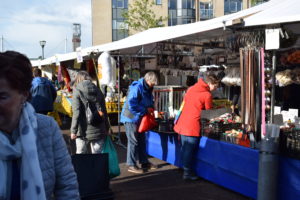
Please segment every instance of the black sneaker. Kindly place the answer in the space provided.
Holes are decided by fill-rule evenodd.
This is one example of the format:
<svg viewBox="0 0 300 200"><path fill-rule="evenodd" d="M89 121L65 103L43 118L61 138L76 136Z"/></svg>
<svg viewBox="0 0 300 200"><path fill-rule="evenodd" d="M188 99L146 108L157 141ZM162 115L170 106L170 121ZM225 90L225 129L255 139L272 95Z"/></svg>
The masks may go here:
<svg viewBox="0 0 300 200"><path fill-rule="evenodd" d="M147 170L153 170L158 169L158 166L151 163L143 163L145 164L141 164L142 169Z"/></svg>
<svg viewBox="0 0 300 200"><path fill-rule="evenodd" d="M188 181L195 181L200 179L198 176L194 175L184 175L183 178L183 180Z"/></svg>
<svg viewBox="0 0 300 200"><path fill-rule="evenodd" d="M144 171L136 166L129 166L128 168L128 172L131 172L136 174L140 174L144 173Z"/></svg>

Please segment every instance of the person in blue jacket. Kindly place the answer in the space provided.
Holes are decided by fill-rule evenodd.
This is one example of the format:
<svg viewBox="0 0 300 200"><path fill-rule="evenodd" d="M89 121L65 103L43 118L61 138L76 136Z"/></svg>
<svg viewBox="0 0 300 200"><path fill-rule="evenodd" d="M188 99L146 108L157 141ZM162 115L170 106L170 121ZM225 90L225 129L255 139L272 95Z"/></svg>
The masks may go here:
<svg viewBox="0 0 300 200"><path fill-rule="evenodd" d="M121 115L121 122L125 124L126 135L128 140L127 149L127 159L128 171L134 173L142 173L147 170L152 169L156 169L157 167L148 161L148 157L146 152L145 135L144 133L138 133L137 130L141 118L153 108L154 102L152 93L154 85L158 84L157 83L157 75L153 72L147 72L145 76L137 81L135 81L130 85L126 100L123 107ZM137 166L137 159L141 165L142 169Z"/></svg>
<svg viewBox="0 0 300 200"><path fill-rule="evenodd" d="M52 112L53 110L53 104L55 100L57 95L56 90L51 81L46 78L42 77L41 76L41 70L37 68L36 67L33 71L34 80L32 81L31 94L32 97L30 102L34 108L37 113L43 114L47 115L48 112Z"/></svg>

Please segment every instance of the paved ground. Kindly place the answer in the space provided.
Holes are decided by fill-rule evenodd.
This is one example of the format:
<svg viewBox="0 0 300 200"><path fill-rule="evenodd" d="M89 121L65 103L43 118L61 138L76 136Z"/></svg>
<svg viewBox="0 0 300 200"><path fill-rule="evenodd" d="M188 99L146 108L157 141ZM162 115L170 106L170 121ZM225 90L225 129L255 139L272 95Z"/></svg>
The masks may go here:
<svg viewBox="0 0 300 200"><path fill-rule="evenodd" d="M126 162L126 149L119 145L115 145L116 149L118 153L121 172L121 175L111 180L110 184L116 200L170 200L168 199L177 200L249 200L249 198L214 184L203 179L195 182L187 182L182 180L182 171L177 167L155 158L150 158L150 161L155 164L159 165L159 169L142 174L134 174L127 171ZM69 124L62 127L65 138L68 138L69 133L68 128ZM126 144L126 139L124 131L124 127L121 127L121 139L122 143ZM118 131L118 126L113 126L114 134Z"/></svg>

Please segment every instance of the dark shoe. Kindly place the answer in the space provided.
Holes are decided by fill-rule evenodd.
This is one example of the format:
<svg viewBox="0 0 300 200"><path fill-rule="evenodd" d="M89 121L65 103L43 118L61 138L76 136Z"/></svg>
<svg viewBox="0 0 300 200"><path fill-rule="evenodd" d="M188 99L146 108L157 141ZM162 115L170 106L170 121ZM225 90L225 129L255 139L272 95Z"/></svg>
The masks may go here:
<svg viewBox="0 0 300 200"><path fill-rule="evenodd" d="M188 181L195 181L200 179L198 176L194 175L184 175L183 178L183 180Z"/></svg>
<svg viewBox="0 0 300 200"><path fill-rule="evenodd" d="M140 174L144 173L144 171L136 166L129 166L128 168L128 172L131 172L136 174Z"/></svg>
<svg viewBox="0 0 300 200"><path fill-rule="evenodd" d="M147 170L153 170L158 169L158 166L151 163L145 163L141 165L142 169Z"/></svg>

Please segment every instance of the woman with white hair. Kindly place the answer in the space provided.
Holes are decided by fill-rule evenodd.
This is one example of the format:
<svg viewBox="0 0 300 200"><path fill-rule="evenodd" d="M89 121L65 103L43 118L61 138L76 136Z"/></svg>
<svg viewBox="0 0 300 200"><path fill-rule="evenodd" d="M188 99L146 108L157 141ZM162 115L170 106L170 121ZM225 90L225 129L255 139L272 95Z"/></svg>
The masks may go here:
<svg viewBox="0 0 300 200"><path fill-rule="evenodd" d="M154 106L154 102L152 93L154 85L158 82L156 74L153 72L147 72L145 76L137 81L134 81L129 87L127 97L122 110L121 117L121 122L125 124L126 135L128 140L127 149L127 159L128 171L134 173L142 173L146 170L152 169L156 169L157 167L148 161L146 150L145 139L145 133L137 133L138 124L144 115L152 110ZM137 159L141 165L142 169L137 166Z"/></svg>

